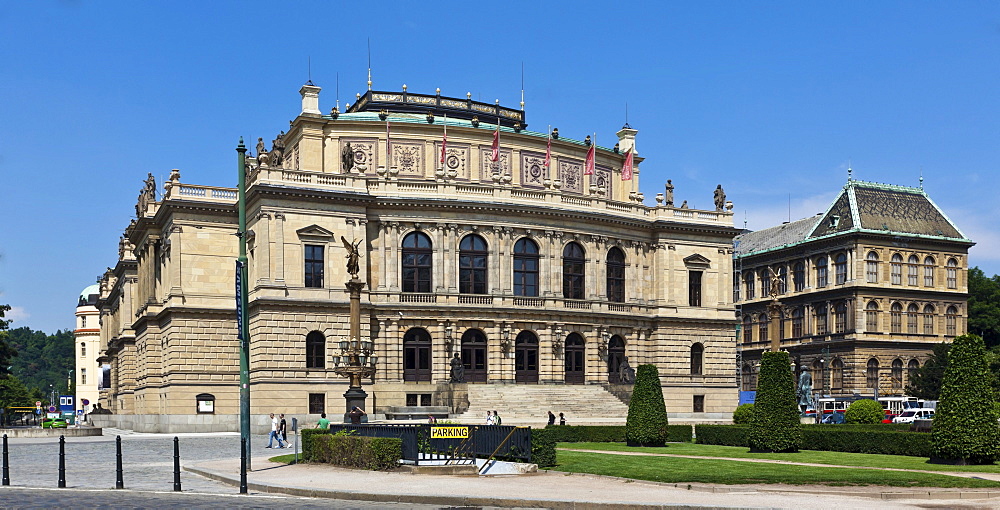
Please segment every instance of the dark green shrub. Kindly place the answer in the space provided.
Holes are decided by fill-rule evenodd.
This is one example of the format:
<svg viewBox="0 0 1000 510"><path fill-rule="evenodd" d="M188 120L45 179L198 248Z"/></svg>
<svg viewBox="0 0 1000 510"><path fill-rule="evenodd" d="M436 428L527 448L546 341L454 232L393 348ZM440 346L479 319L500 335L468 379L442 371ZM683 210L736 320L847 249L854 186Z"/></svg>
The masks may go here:
<svg viewBox="0 0 1000 510"><path fill-rule="evenodd" d="M675 442L690 443L692 440L692 434L693 430L691 425L684 424L686 425L667 425L667 442Z"/></svg>
<svg viewBox="0 0 1000 510"><path fill-rule="evenodd" d="M631 446L664 446L667 438L667 415L657 368L652 363L638 366L632 397L630 401L626 427L626 442Z"/></svg>
<svg viewBox="0 0 1000 510"><path fill-rule="evenodd" d="M301 429L299 433L301 438L302 448L302 459L307 462L312 460L314 448L314 440L318 435L329 434L329 429Z"/></svg>
<svg viewBox="0 0 1000 510"><path fill-rule="evenodd" d="M845 420L847 424L880 424L885 417L885 413L883 407L876 401L869 399L855 400L850 404L845 412Z"/></svg>
<svg viewBox="0 0 1000 510"><path fill-rule="evenodd" d="M962 464L992 464L1000 455L1000 429L998 412L995 403L997 399L996 392L991 385L993 378L987 363L985 347L982 338L972 333L955 338L951 347L940 392L940 400L936 409L931 433L933 447L932 460Z"/></svg>
<svg viewBox="0 0 1000 510"><path fill-rule="evenodd" d="M338 434L317 435L312 436L312 451L311 460L315 462L329 463L334 465L372 470L387 470L395 468L402 457L402 441L398 438L380 438Z"/></svg>
<svg viewBox="0 0 1000 510"><path fill-rule="evenodd" d="M742 425L695 425L696 444L705 444L731 446L748 446L748 437L749 427Z"/></svg>
<svg viewBox="0 0 1000 510"><path fill-rule="evenodd" d="M556 443L565 442L625 442L626 427L619 425L581 426L566 426L552 425L545 428ZM667 442L690 442L692 430L690 425L667 425Z"/></svg>
<svg viewBox="0 0 1000 510"><path fill-rule="evenodd" d="M550 467L556 465L556 451L555 446L557 441L554 439L555 433L550 427L545 429L531 429L532 462L540 467Z"/></svg>
<svg viewBox="0 0 1000 510"><path fill-rule="evenodd" d="M874 454L902 455L923 457L928 455L930 451L930 435L925 433L898 431L887 429L864 428L860 427L850 428L846 425L828 425L824 427L804 427L801 448L805 450L816 450Z"/></svg>
<svg viewBox="0 0 1000 510"><path fill-rule="evenodd" d="M761 361L758 386L748 437L749 446L752 451L773 452L794 452L798 450L802 436L799 409L796 402L795 383L791 368L788 352L763 352Z"/></svg>
<svg viewBox="0 0 1000 510"><path fill-rule="evenodd" d="M754 404L750 403L746 404L743 404L739 406L734 410L732 420L733 418L733 424L740 425L745 425L750 423L754 409Z"/></svg>

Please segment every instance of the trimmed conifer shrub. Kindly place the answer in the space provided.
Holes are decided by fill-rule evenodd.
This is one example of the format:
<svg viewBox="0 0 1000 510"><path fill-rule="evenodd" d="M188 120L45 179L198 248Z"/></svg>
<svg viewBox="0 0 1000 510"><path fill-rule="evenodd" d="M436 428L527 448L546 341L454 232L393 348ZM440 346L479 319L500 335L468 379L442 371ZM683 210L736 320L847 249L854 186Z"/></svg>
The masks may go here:
<svg viewBox="0 0 1000 510"><path fill-rule="evenodd" d="M657 369L652 363L638 366L627 418L625 436L627 444L631 446L664 446L668 435L667 427L668 423L661 385Z"/></svg>
<svg viewBox="0 0 1000 510"><path fill-rule="evenodd" d="M734 410L732 419L734 425L744 425L749 424L754 411L754 404L750 403L740 405Z"/></svg>
<svg viewBox="0 0 1000 510"><path fill-rule="evenodd" d="M972 334L955 337L950 351L932 427L932 461L960 464L991 464L1000 456L1000 430L998 409L996 405L997 395L991 384L993 380L986 359L986 351L982 337Z"/></svg>
<svg viewBox="0 0 1000 510"><path fill-rule="evenodd" d="M845 412L845 422L848 424L872 424L881 423L885 416L884 410L881 404L876 401L869 399L856 400L850 404Z"/></svg>
<svg viewBox="0 0 1000 510"><path fill-rule="evenodd" d="M748 434L748 443L752 452L797 452L802 440L800 413L796 400L796 390L788 352L763 352L759 371L758 388Z"/></svg>

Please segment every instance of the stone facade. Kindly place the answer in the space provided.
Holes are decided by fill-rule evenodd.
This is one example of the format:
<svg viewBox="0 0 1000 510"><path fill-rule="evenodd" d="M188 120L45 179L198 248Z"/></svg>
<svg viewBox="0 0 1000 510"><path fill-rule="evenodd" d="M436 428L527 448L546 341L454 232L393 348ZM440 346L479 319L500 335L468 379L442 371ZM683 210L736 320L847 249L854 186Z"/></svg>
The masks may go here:
<svg viewBox="0 0 1000 510"><path fill-rule="evenodd" d="M861 395L904 395L911 371L925 363L933 345L966 333L968 248L973 245L921 189L850 180L826 213L817 216L737 236L733 291L742 323L738 347L742 358L742 390L755 390L756 370L761 352L770 348L769 329L777 327L781 348L789 352L796 365L796 378L801 370L810 370L816 395L842 396ZM767 317L772 274L777 275L777 291L782 310L781 317Z"/></svg>
<svg viewBox="0 0 1000 510"><path fill-rule="evenodd" d="M434 404L460 408L448 379L453 353L466 357L468 383L616 384L622 355L634 367L647 362L658 365L670 412L694 416L727 416L736 403L734 324L731 292L733 223L731 210L697 210L645 205L638 187L638 155L632 180L621 180L626 151L635 151L636 129L622 128L615 149L597 148L594 175L583 174L587 143L561 138L551 140L551 175L543 165L549 136L523 130L523 115L499 129L498 162L491 157L496 125L467 119L389 111L384 117L355 104L344 114L319 115L315 110L319 87L303 86L303 111L266 151L262 141L248 163L248 209L250 369L253 414L340 412L347 381L334 373L332 359L349 330L344 242L361 241L362 335L375 341L376 375L366 386L374 412L406 404L415 395L432 395ZM196 414L196 402L212 396L216 415L238 413L238 346L234 305L235 260L238 254L236 189L184 184L175 170L165 184L162 200L144 190L120 247L118 264L101 279L102 351L114 370L107 406L119 414Z"/></svg>

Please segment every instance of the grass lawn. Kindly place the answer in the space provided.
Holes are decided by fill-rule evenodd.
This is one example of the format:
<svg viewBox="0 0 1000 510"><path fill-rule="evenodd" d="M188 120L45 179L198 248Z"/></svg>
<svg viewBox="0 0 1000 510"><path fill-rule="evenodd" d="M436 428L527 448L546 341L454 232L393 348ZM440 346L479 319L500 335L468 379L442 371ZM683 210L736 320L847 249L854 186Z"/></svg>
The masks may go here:
<svg viewBox="0 0 1000 510"><path fill-rule="evenodd" d="M551 470L558 471L606 475L660 482L677 483L751 484L762 483L845 485L876 485L900 487L942 487L983 488L1000 487L1000 482L934 474L893 471L861 470L846 468L801 466L774 464L753 464L724 460L663 457L645 457L639 458L593 453L557 451L557 466Z"/></svg>
<svg viewBox="0 0 1000 510"><path fill-rule="evenodd" d="M269 461L279 463L291 464L295 462L295 454L284 454L286 455L281 455L269 458L268 459ZM299 459L301 462L302 458L301 452L299 455Z"/></svg>
<svg viewBox="0 0 1000 510"><path fill-rule="evenodd" d="M716 445L705 445L689 443L670 443L666 448L629 447L622 443L559 443L557 447L562 448L655 453L748 459L769 459L821 464L849 466L963 472L1000 473L1000 465L960 466L929 463L927 458L920 457L804 450L797 453L786 454L776 453L749 453L748 448Z"/></svg>

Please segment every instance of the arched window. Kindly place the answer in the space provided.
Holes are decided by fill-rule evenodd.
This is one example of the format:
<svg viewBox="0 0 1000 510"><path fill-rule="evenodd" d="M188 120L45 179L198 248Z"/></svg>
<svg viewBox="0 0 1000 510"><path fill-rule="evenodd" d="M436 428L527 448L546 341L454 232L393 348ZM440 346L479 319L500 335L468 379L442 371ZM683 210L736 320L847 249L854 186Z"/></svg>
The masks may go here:
<svg viewBox="0 0 1000 510"><path fill-rule="evenodd" d="M769 340L768 335L768 327L769 319L766 313L762 313L759 315L758 338L759 342L766 342Z"/></svg>
<svg viewBox="0 0 1000 510"><path fill-rule="evenodd" d="M432 272L432 246L430 238L422 232L412 232L404 237L402 244L402 292L414 292L427 293L431 292Z"/></svg>
<svg viewBox="0 0 1000 510"><path fill-rule="evenodd" d="M902 333L902 313L903 309L901 303L893 303L891 307L890 315L891 321L891 333Z"/></svg>
<svg viewBox="0 0 1000 510"><path fill-rule="evenodd" d="M777 272L778 278L778 290L779 294L785 294L788 288L787 285L787 280L788 272L786 266L783 265L778 268Z"/></svg>
<svg viewBox="0 0 1000 510"><path fill-rule="evenodd" d="M469 329L461 336L461 354L467 382L487 382L487 341L486 337L482 331L475 329Z"/></svg>
<svg viewBox="0 0 1000 510"><path fill-rule="evenodd" d="M831 388L835 390L841 390L843 387L844 363L839 357L834 359L831 363L832 379L832 383Z"/></svg>
<svg viewBox="0 0 1000 510"><path fill-rule="evenodd" d="M816 335L824 335L828 334L828 310L826 304L821 304L815 307L816 323Z"/></svg>
<svg viewBox="0 0 1000 510"><path fill-rule="evenodd" d="M403 381L431 381L431 355L432 351L431 338L428 332L422 328L410 328L403 337Z"/></svg>
<svg viewBox="0 0 1000 510"><path fill-rule="evenodd" d="M801 307L796 307L792 312L792 337L794 338L803 337L803 313Z"/></svg>
<svg viewBox="0 0 1000 510"><path fill-rule="evenodd" d="M766 268L759 272L760 291L762 298L768 296L770 292L770 271Z"/></svg>
<svg viewBox="0 0 1000 510"><path fill-rule="evenodd" d="M822 360L816 359L812 364L810 372L813 379L813 388L817 390L821 390L824 388L825 376L826 376Z"/></svg>
<svg viewBox="0 0 1000 510"><path fill-rule="evenodd" d="M953 258L948 260L946 269L947 287L950 289L958 289L957 283L958 262Z"/></svg>
<svg viewBox="0 0 1000 510"><path fill-rule="evenodd" d="M866 330L869 332L879 332L879 305L874 301L870 301L866 307Z"/></svg>
<svg viewBox="0 0 1000 510"><path fill-rule="evenodd" d="M585 295L585 256L583 248L577 243L571 242L566 245L563 251L563 297L569 299L584 299Z"/></svg>
<svg viewBox="0 0 1000 510"><path fill-rule="evenodd" d="M703 360L704 348L701 343L695 343L691 346L690 353L690 363L691 375L702 375L703 371Z"/></svg>
<svg viewBox="0 0 1000 510"><path fill-rule="evenodd" d="M606 271L607 287L607 297L610 302L625 302L625 256L621 249L613 246L607 253Z"/></svg>
<svg viewBox="0 0 1000 510"><path fill-rule="evenodd" d="M742 276L740 272L734 272L733 277L733 299L734 303L741 301L741 288Z"/></svg>
<svg viewBox="0 0 1000 510"><path fill-rule="evenodd" d="M946 310L946 336L953 337L957 335L957 329L958 309L954 306L949 306Z"/></svg>
<svg viewBox="0 0 1000 510"><path fill-rule="evenodd" d="M537 243L528 238L521 238L515 243L513 253L513 290L515 296L538 297L539 252Z"/></svg>
<svg viewBox="0 0 1000 510"><path fill-rule="evenodd" d="M901 285L902 271L902 267L903 259L901 255L897 253L892 256L890 264L891 278L891 283L894 285Z"/></svg>
<svg viewBox="0 0 1000 510"><path fill-rule="evenodd" d="M934 280L935 260L929 256L924 258L924 286L929 287L934 287Z"/></svg>
<svg viewBox="0 0 1000 510"><path fill-rule="evenodd" d="M872 358L867 362L866 377L866 388L877 388L879 380L879 363L876 358Z"/></svg>
<svg viewBox="0 0 1000 510"><path fill-rule="evenodd" d="M752 343L753 335L753 323L751 315L744 315L743 320L743 339L744 343Z"/></svg>
<svg viewBox="0 0 1000 510"><path fill-rule="evenodd" d="M87 354L86 349L86 343L81 341L80 346L80 356L84 358Z"/></svg>
<svg viewBox="0 0 1000 510"><path fill-rule="evenodd" d="M916 359L911 359L907 365L907 384L912 386L914 377L920 367L919 361Z"/></svg>
<svg viewBox="0 0 1000 510"><path fill-rule="evenodd" d="M845 333L847 325L847 305L844 303L840 303L835 306L835 333Z"/></svg>
<svg viewBox="0 0 1000 510"><path fill-rule="evenodd" d="M871 250L866 257L866 279L867 283L878 283L878 270L879 258L877 253Z"/></svg>
<svg viewBox="0 0 1000 510"><path fill-rule="evenodd" d="M755 285L754 287L755 272L751 270L745 273L746 299L751 300L755 298Z"/></svg>
<svg viewBox="0 0 1000 510"><path fill-rule="evenodd" d="M923 333L927 335L934 335L934 319L935 309L933 305L928 304L923 307Z"/></svg>
<svg viewBox="0 0 1000 510"><path fill-rule="evenodd" d="M918 309L917 305L911 303L907 308L907 334L917 334L917 321Z"/></svg>
<svg viewBox="0 0 1000 510"><path fill-rule="evenodd" d="M828 265L826 256L822 256L817 259L816 263L817 283L817 287L826 287L828 283Z"/></svg>
<svg viewBox="0 0 1000 510"><path fill-rule="evenodd" d="M847 282L847 257L845 254L841 253L836 256L835 261L835 272L836 284L841 285Z"/></svg>
<svg viewBox="0 0 1000 510"><path fill-rule="evenodd" d="M903 386L903 363L901 359L898 358L893 361L891 367L891 377L892 389L898 392L902 390Z"/></svg>
<svg viewBox="0 0 1000 510"><path fill-rule="evenodd" d="M463 294L487 294L487 267L488 250L486 242L480 235L471 234L464 237L460 242L459 261L459 292Z"/></svg>
<svg viewBox="0 0 1000 510"><path fill-rule="evenodd" d="M795 292L800 292L804 290L805 286L805 266L802 262L798 262L794 264L793 275L793 282Z"/></svg>
<svg viewBox="0 0 1000 510"><path fill-rule="evenodd" d="M318 331L312 331L306 335L306 368L325 368L325 348L326 340L324 334Z"/></svg>
<svg viewBox="0 0 1000 510"><path fill-rule="evenodd" d="M908 286L918 286L919 261L918 257L915 255L910 255L907 260L907 266Z"/></svg>

